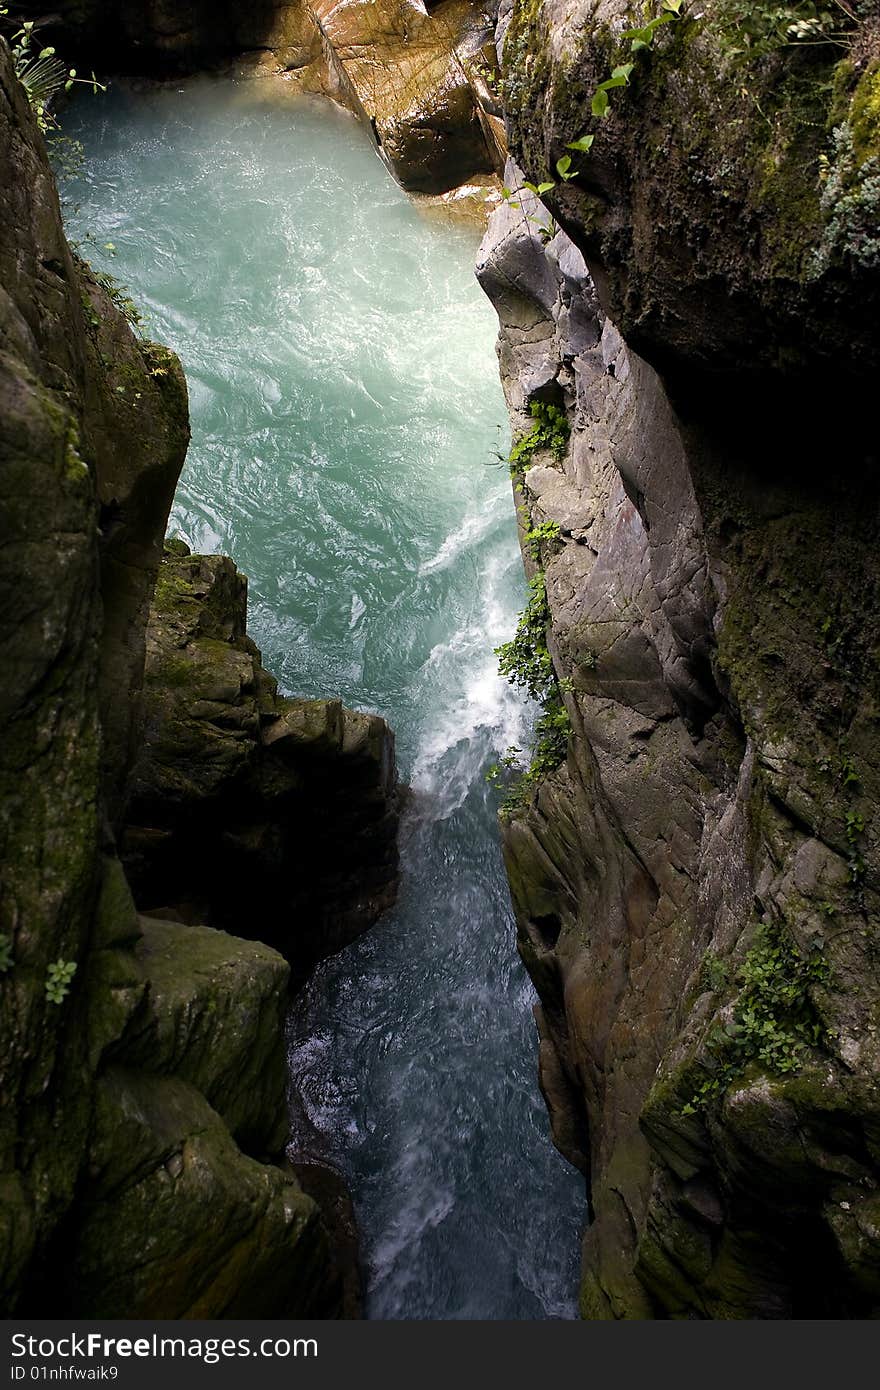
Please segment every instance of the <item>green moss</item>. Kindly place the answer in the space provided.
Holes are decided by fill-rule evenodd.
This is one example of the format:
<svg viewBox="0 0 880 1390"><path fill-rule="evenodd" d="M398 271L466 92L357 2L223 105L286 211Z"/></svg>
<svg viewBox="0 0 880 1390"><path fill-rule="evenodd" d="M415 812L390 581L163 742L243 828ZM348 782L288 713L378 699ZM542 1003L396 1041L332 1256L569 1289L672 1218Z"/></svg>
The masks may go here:
<svg viewBox="0 0 880 1390"><path fill-rule="evenodd" d="M65 480L76 485L82 483L89 475L89 468L79 451L80 438L78 429L71 419L68 434L65 455Z"/></svg>
<svg viewBox="0 0 880 1390"><path fill-rule="evenodd" d="M821 152L824 146L828 85L823 75L795 73L787 76L764 109L768 112L767 142L762 151L761 163L762 177L758 186L756 202L761 215L765 246L773 274L799 280L809 274L809 258L822 227L818 178ZM756 124L755 137L761 137L766 132Z"/></svg>
<svg viewBox="0 0 880 1390"><path fill-rule="evenodd" d="M507 113L512 114L526 107L535 88L541 84L547 73L549 66L547 50L548 30L543 18L543 0L516 0L507 32L502 57L501 88Z"/></svg>
<svg viewBox="0 0 880 1390"><path fill-rule="evenodd" d="M161 689L165 687L178 690L202 684L204 673L201 665L186 655L181 654L178 658L166 657L163 661L160 669L146 678Z"/></svg>
<svg viewBox="0 0 880 1390"><path fill-rule="evenodd" d="M854 151L860 166L869 158L880 155L880 58L870 64L860 79L852 95L849 112L849 122L852 133Z"/></svg>

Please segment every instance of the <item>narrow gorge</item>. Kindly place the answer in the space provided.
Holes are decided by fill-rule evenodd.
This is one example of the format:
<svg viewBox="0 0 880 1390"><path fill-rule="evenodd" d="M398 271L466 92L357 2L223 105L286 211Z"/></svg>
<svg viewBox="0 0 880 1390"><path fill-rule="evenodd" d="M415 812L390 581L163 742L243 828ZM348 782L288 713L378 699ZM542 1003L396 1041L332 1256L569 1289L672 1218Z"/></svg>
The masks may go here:
<svg viewBox="0 0 880 1390"><path fill-rule="evenodd" d="M3 464L0 983L0 1272L4 1311L32 1317L487 1319L854 1319L880 1310L878 1020L878 449L871 394L880 363L880 15L873 0L836 5L534 0L294 4L63 0L45 17L21 3L2 22L14 45L24 19L77 70L116 80L58 107L65 146L27 88L27 54L0 41L0 419Z"/></svg>

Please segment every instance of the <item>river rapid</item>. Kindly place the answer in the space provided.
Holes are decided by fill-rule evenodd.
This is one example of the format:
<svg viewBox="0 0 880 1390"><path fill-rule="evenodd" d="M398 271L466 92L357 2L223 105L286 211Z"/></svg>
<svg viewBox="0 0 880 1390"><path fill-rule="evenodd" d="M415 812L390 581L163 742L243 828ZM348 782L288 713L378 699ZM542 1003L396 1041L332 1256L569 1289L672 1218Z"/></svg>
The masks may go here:
<svg viewBox="0 0 880 1390"><path fill-rule="evenodd" d="M413 788L402 830L400 903L365 938L319 967L295 1006L289 1024L293 1149L333 1161L351 1185L361 1232L369 1318L571 1319L574 1310L584 1182L553 1149L537 1079L533 992L520 964L487 769L510 744L526 744L531 713L498 674L493 648L511 636L525 593L507 470L498 461L510 442L494 350L495 317L471 273L480 231L415 203L395 185L359 124L329 103L294 97L281 81L196 82L80 99L65 116L65 132L85 144L85 173L65 185L68 227L87 259L121 279L148 317L147 332L181 354L191 393L193 439L169 528L197 551L230 553L250 580L250 630L285 694L340 697L349 705L383 713L396 730L401 777Z"/></svg>

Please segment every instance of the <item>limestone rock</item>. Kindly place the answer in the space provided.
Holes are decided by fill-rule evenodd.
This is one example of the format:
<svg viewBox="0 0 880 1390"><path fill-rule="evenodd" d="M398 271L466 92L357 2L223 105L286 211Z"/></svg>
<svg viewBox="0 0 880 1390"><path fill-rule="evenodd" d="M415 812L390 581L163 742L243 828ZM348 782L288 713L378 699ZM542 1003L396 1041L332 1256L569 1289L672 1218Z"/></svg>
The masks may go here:
<svg viewBox="0 0 880 1390"><path fill-rule="evenodd" d="M343 99L365 115L395 176L408 190L439 193L463 183L472 175L494 169L498 159L487 143L479 97L469 76L469 61L478 57L492 35L486 10L465 0L446 0L429 11L413 0L312 0L311 9L329 50L331 73L336 76Z"/></svg>
<svg viewBox="0 0 880 1390"><path fill-rule="evenodd" d="M124 0L110 12L96 0L62 0L47 32L66 52L110 72L175 73L248 62L255 72L288 72L308 90L326 92L351 109L369 128L394 176L409 190L438 195L503 165L507 138L498 102L486 80L486 59L492 59L492 6L465 0L445 0L427 7L418 0L258 0L244 8L234 0Z"/></svg>

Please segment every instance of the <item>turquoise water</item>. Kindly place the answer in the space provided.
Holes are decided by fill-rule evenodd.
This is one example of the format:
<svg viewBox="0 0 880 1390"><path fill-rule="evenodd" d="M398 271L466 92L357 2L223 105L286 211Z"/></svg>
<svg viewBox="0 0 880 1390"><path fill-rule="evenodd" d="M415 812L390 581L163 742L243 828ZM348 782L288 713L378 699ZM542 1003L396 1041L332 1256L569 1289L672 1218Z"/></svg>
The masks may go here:
<svg viewBox="0 0 880 1390"><path fill-rule="evenodd" d="M294 1147L336 1161L351 1183L362 1233L370 1318L536 1318L573 1316L583 1183L553 1150L537 1083L532 991L518 960L486 767L510 744L527 738L528 711L497 674L493 647L510 636L525 592L506 470L494 466L508 439L494 351L495 317L472 277L478 232L414 205L391 180L359 125L329 104L293 99L280 83L199 83L80 101L64 126L86 146L87 174L67 191L72 229L88 257L123 280L149 316L149 333L179 351L190 385L194 436L170 526L196 550L230 552L250 579L250 629L286 694L341 696L347 704L384 713L397 731L400 770L415 792L403 827L401 902L371 934L317 970L290 1023Z"/></svg>

